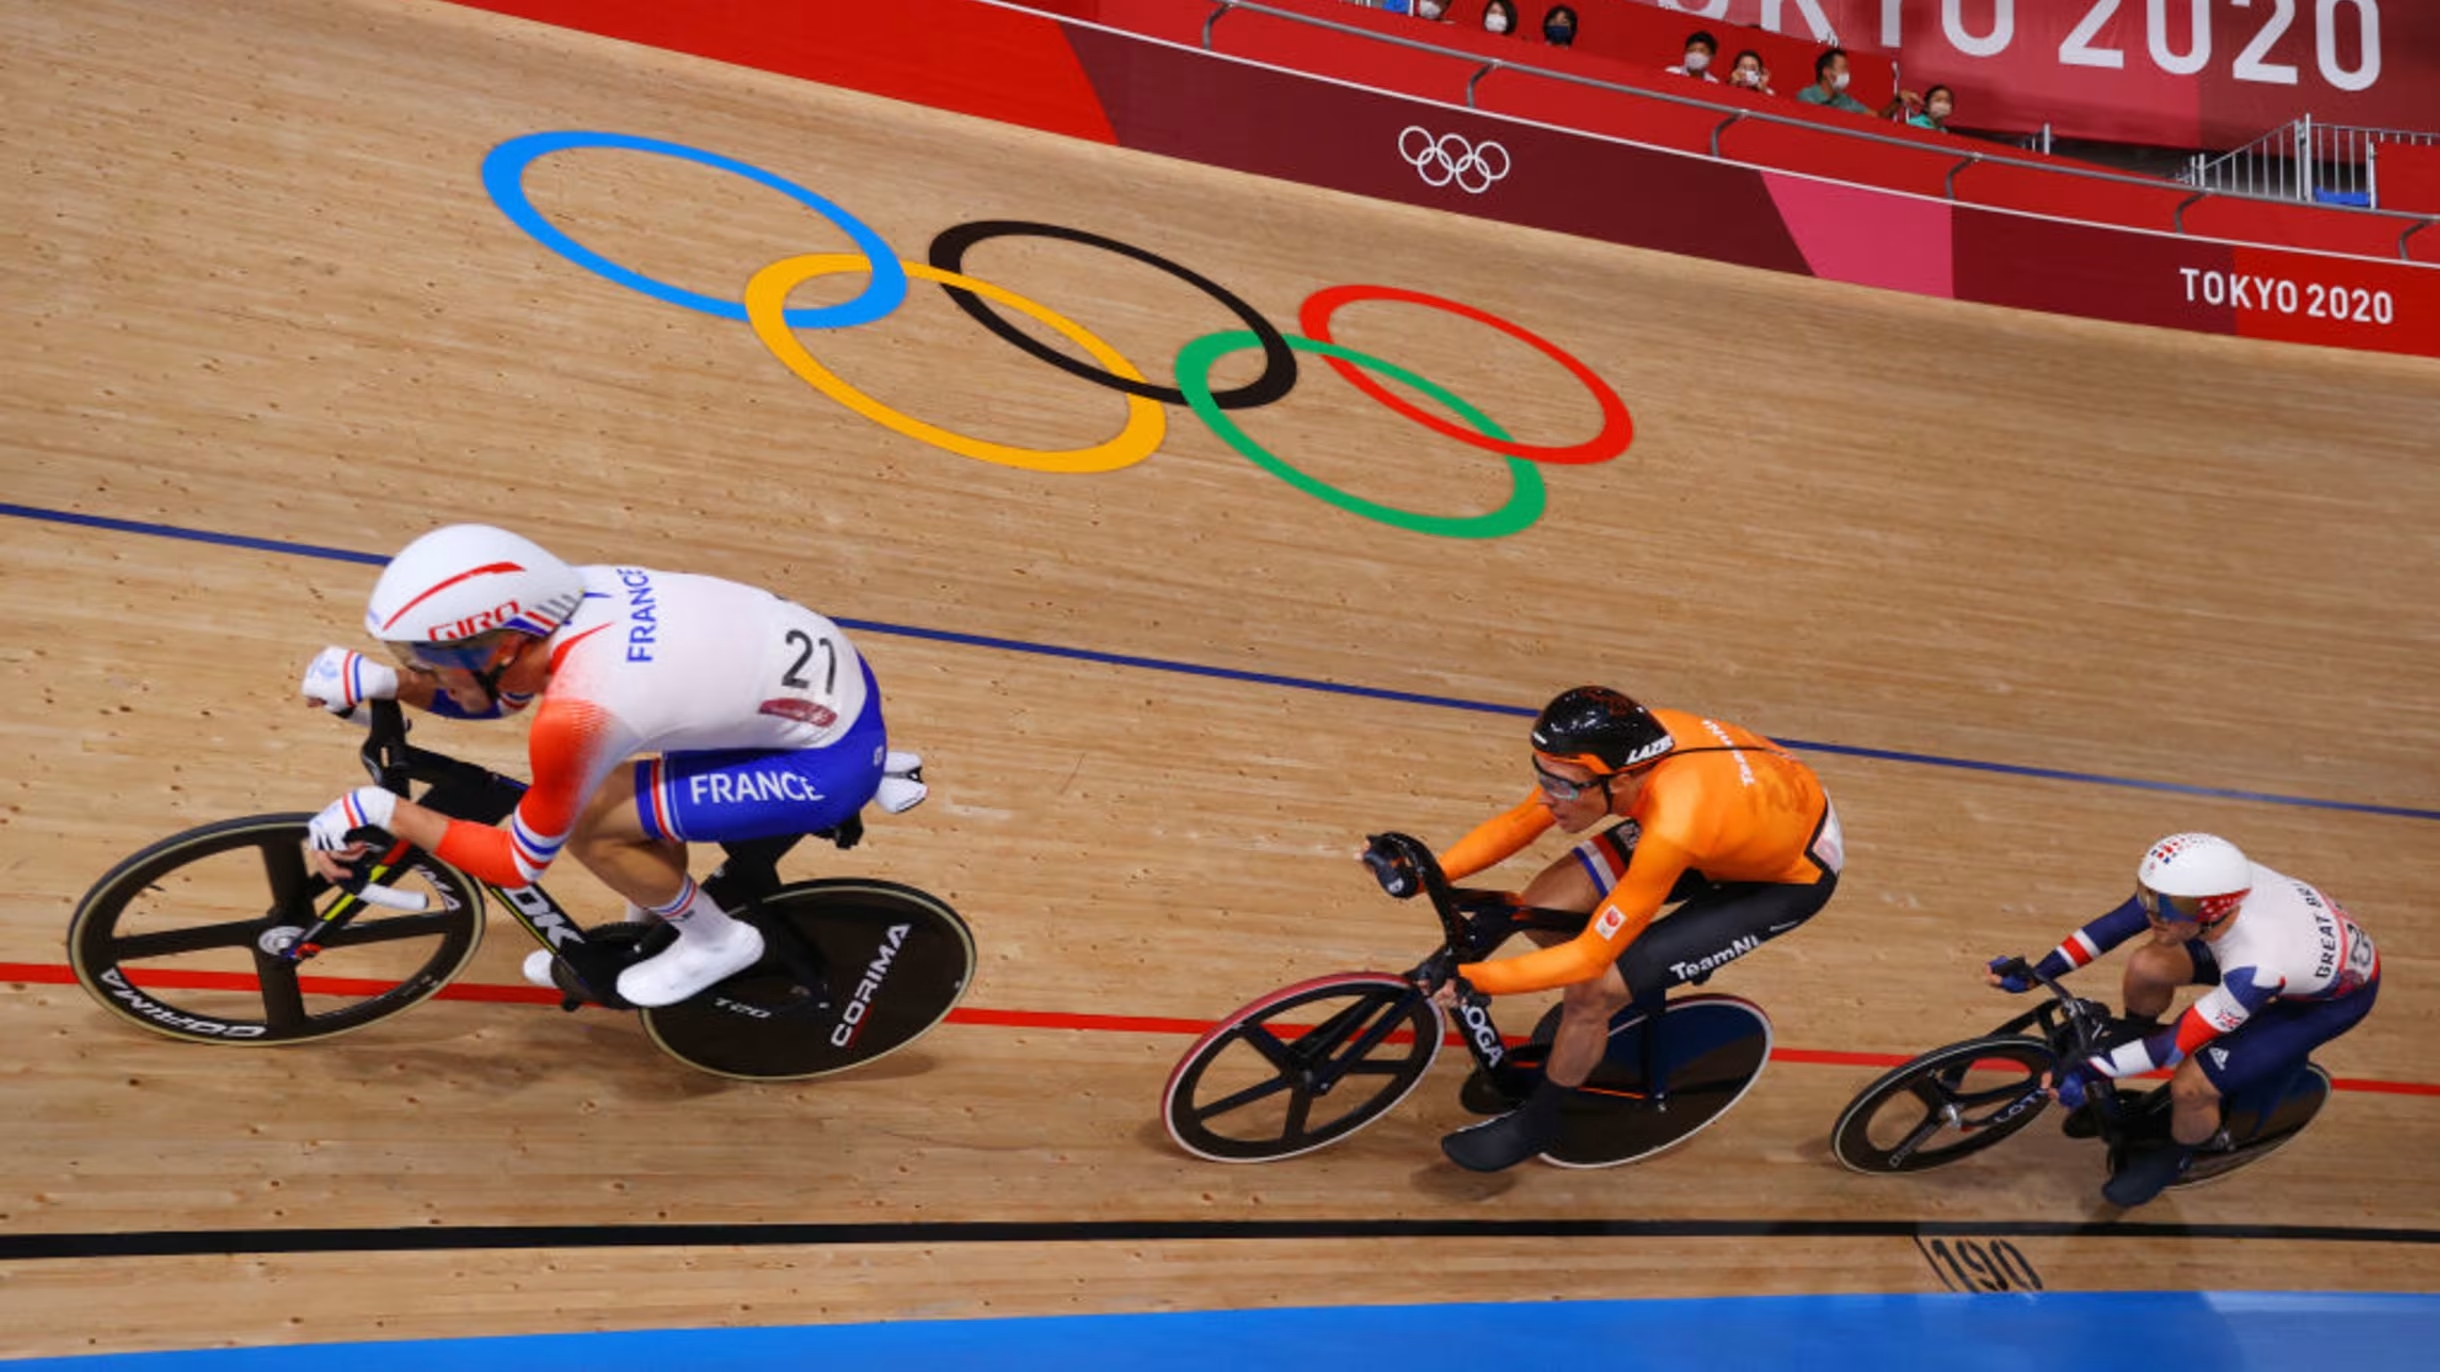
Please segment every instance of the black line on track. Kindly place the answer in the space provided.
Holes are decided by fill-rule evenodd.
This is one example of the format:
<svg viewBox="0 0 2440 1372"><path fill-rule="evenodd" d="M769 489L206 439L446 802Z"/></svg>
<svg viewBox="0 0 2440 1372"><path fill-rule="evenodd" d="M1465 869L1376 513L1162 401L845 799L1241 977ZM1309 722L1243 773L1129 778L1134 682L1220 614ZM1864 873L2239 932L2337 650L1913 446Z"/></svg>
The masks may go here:
<svg viewBox="0 0 2440 1372"><path fill-rule="evenodd" d="M0 1235L0 1262L82 1258L669 1247L845 1247L879 1245L1373 1239L1599 1238L1646 1239L1896 1238L1961 1237L2224 1240L2440 1245L2440 1230L2312 1225L2011 1220L1709 1220L1445 1219L1212 1221L1190 1220L603 1225L221 1230Z"/></svg>

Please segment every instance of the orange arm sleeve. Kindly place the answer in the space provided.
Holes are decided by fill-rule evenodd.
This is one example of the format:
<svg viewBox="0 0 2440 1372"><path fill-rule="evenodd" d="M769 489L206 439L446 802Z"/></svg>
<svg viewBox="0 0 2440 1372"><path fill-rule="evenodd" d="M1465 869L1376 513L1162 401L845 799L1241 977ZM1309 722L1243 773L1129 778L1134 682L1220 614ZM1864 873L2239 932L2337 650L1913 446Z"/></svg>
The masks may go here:
<svg viewBox="0 0 2440 1372"><path fill-rule="evenodd" d="M1687 864L1683 850L1646 832L1638 843L1627 873L1594 912L1585 930L1569 942L1511 958L1463 965L1457 970L1477 989L1493 996L1551 989L1591 980L1601 975L1651 923Z"/></svg>
<svg viewBox="0 0 2440 1372"><path fill-rule="evenodd" d="M481 881L504 887L516 887L530 884L530 880L519 866L509 832L495 827L452 819L435 854L441 861Z"/></svg>
<svg viewBox="0 0 2440 1372"><path fill-rule="evenodd" d="M1524 802L1476 827L1439 858L1445 876L1454 883L1503 861L1533 842L1555 822L1550 812L1539 803L1538 794L1529 794Z"/></svg>

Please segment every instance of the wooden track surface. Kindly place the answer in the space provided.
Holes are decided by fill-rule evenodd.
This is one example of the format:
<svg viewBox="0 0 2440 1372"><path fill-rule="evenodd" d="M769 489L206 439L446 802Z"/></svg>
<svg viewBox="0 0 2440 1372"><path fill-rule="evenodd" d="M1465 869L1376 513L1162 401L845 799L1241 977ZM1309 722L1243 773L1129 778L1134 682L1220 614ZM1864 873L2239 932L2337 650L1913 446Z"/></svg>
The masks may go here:
<svg viewBox="0 0 2440 1372"><path fill-rule="evenodd" d="M2440 807L2434 365L2062 321L1735 270L1271 184L423 3L2 1L0 499L26 507L372 553L452 518L512 523L564 554L734 575L859 620L1517 706L1589 679L1799 740L2428 811ZM508 1250L43 1260L0 1265L0 1354L566 1329L1334 1302L1937 1288L1914 1240L1882 1236L1057 1241L1067 1222L1571 1218L2010 1223L2100 1218L2097 1151L2040 1126L2004 1154L1916 1180L1854 1178L1826 1156L1827 1124L1874 1069L1782 1062L1717 1129L1646 1167L1472 1178L1439 1162L1454 1062L1392 1119L1334 1151L1265 1169L1182 1158L1153 1119L1180 1034L957 1024L862 1076L801 1088L746 1087L685 1073L620 1017L445 1001L339 1041L288 1051L223 1051L144 1036L59 983L0 987L0 1234L533 1225L552 1232ZM967 219L1044 220L1135 243L1212 277L1289 330L1306 295L1342 281L1421 289L1495 311L1582 357L1632 405L1639 437L1614 463L1547 469L1548 513L1515 537L1466 543L1384 527L1290 490L1175 408L1158 454L1113 475L1057 476L970 461L880 429L790 377L744 326L664 305L576 268L504 220L477 171L501 140L563 128L621 130L741 158L834 198L918 262L933 234ZM1034 1014L1211 1018L1288 979L1416 960L1432 933L1349 860L1365 831L1395 826L1444 844L1526 783L1517 718L875 632L894 742L926 753L936 798L855 852L794 862L921 883L968 914L984 956L968 1005ZM354 782L353 732L293 704L293 677L322 642L353 642L370 566L16 517L0 525L0 963L56 967L74 899L118 857L174 829L237 813L313 809ZM1850 837L1850 876L1825 914L1715 983L1770 1006L1782 1047L1901 1055L1987 1027L2012 1007L1978 985L1982 956L2041 947L2121 896L2143 843L2172 828L2213 828L2345 900L2382 944L2387 984L2376 1015L2323 1058L2340 1078L2432 1083L2440 828L2430 820L1821 754ZM552 220L635 270L729 298L765 263L846 243L806 209L703 166L615 151L538 163L527 185ZM1114 431L1121 401L992 339L923 284L886 323L804 338L841 377L936 424L1016 445L1079 446ZM2146 1222L2440 1228L2440 1096L2351 1091L2285 1156L2140 1213ZM2017 1240L2050 1285L2436 1289L2440 1246L2082 1235ZM1298 390L1242 422L1316 477L1410 509L1480 512L1506 496L1500 464L1397 419L1309 360ZM1074 243L996 240L967 269L1077 319L1162 381L1182 343L1233 322L1176 278ZM1337 334L1470 397L1530 443L1587 437L1595 408L1551 361L1479 325L1408 306L1354 305ZM560 1243L562 1226L982 1221L1045 1225L1031 1238L607 1249ZM517 729L433 726L444 747L514 767ZM513 984L520 940L498 928L467 980Z"/></svg>

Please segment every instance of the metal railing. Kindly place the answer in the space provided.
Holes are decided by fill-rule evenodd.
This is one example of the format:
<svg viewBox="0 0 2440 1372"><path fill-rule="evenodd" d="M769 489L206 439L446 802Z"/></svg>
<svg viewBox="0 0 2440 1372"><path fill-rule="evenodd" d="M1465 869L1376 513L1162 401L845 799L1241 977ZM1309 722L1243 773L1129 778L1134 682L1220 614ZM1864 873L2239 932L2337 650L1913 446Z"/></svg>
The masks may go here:
<svg viewBox="0 0 2440 1372"><path fill-rule="evenodd" d="M1736 108L1690 96L1670 93L1507 59L1488 58L1437 44L1245 0L1210 0L1213 6L1201 27L1201 47L1213 51L1213 32L1227 14L1242 10L1342 33L1393 46L1457 57L1473 57L1483 64L1466 80L1465 97L1469 108L1480 108L1474 92L1483 79L1499 71L1508 70L1607 91L1637 99L1711 110L1724 116L1708 139L1711 157L1735 162L1721 153L1721 133L1748 120L1810 130L1922 152L1943 151L1922 141L1837 126L1824 121ZM2194 180L2199 166L2177 180L2138 176L2008 156L2005 151L1961 150L1946 176L1945 199L1956 203L1958 175L1977 165L2014 166L2093 181L2120 183L2156 190L2175 190L2183 183L2194 192L2176 207L2171 222L2183 236L2185 211L2203 200L2225 195L2237 198L2273 198L2246 191L2202 185ZM2440 215L2424 215L2397 235L2397 258L2413 263L2407 240L2440 220ZM2342 204L2326 204L2319 207L2334 214L2363 214L2371 211Z"/></svg>
<svg viewBox="0 0 2440 1372"><path fill-rule="evenodd" d="M2440 134L2320 123L2308 115L2219 157L2197 154L2180 180L2199 189L2300 202L2378 207L2377 152L2380 143L2440 146Z"/></svg>

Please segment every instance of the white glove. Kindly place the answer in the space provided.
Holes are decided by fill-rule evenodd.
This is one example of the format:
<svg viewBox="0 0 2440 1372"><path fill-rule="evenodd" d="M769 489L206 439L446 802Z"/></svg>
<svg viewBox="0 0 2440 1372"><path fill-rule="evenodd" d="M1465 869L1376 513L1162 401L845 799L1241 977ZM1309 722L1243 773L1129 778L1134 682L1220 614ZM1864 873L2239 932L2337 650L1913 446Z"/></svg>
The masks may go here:
<svg viewBox="0 0 2440 1372"><path fill-rule="evenodd" d="M354 830L367 827L386 829L392 820L397 799L394 793L379 787L367 786L358 788L326 807L308 825L310 846L324 852L341 852L352 846L348 835Z"/></svg>
<svg viewBox="0 0 2440 1372"><path fill-rule="evenodd" d="M335 646L325 648L310 664L303 679L301 693L333 714L344 714L368 699L395 699L401 681L396 670L351 650Z"/></svg>

